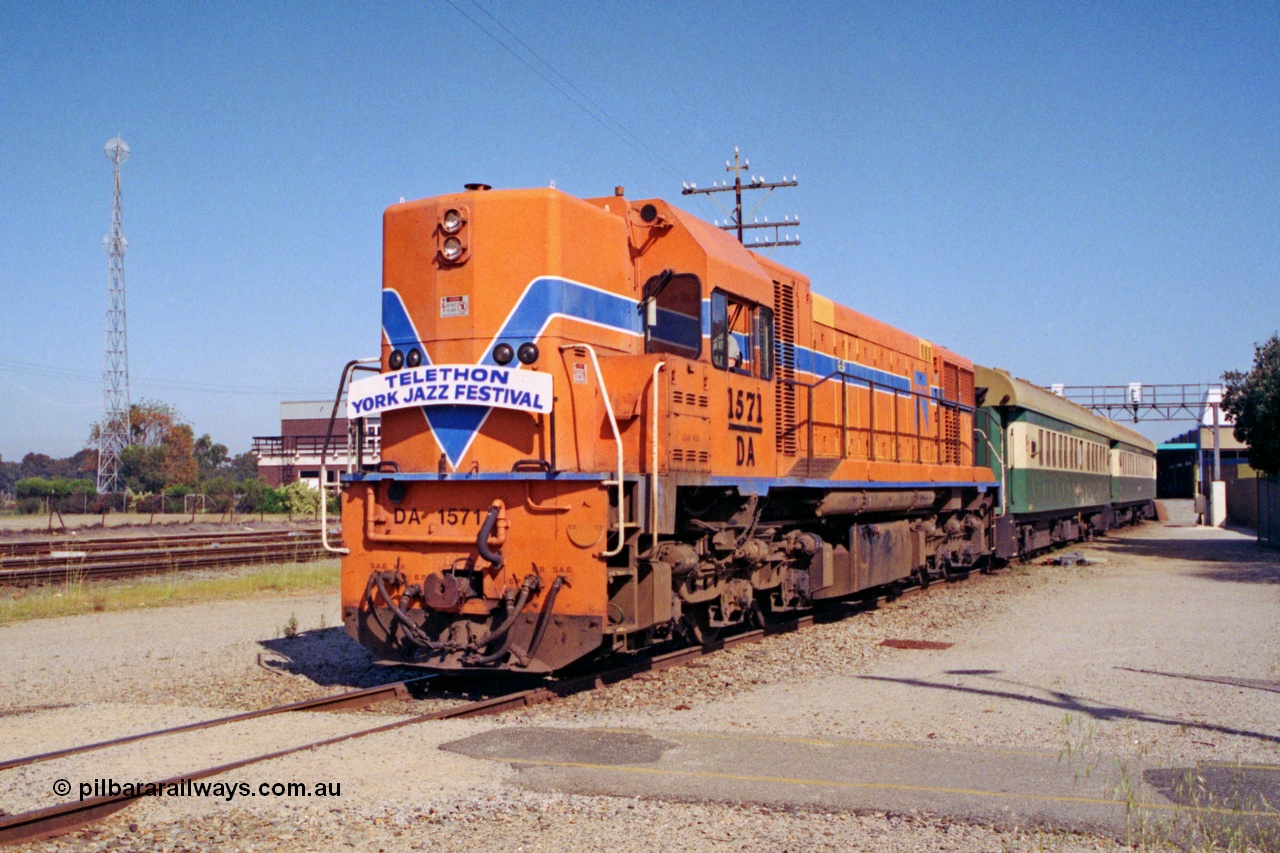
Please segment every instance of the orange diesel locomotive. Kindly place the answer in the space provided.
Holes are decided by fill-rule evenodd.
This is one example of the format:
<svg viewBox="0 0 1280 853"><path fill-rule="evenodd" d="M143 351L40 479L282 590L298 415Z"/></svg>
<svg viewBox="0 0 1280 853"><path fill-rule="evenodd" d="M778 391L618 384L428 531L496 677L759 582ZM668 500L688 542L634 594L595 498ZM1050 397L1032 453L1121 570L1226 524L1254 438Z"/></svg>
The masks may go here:
<svg viewBox="0 0 1280 853"><path fill-rule="evenodd" d="M985 559L995 487L990 469L973 464L974 372L970 360L813 293L807 278L741 246L731 235L660 200L578 199L553 189L497 191L471 184L468 192L394 205L385 212L381 369L349 384L347 410L357 431L372 413L381 415L381 460L375 471L357 469L343 477L343 614L347 631L386 661L443 670L482 669L548 673L597 652L633 650L680 636L705 641L723 628L913 577L922 582Z"/></svg>

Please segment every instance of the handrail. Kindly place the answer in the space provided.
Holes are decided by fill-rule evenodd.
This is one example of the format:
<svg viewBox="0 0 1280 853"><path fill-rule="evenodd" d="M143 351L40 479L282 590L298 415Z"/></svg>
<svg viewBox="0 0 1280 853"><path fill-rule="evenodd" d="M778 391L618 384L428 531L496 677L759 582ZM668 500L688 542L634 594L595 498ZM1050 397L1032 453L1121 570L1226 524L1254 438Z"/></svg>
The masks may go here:
<svg viewBox="0 0 1280 853"><path fill-rule="evenodd" d="M994 458L1000 463L1001 469L1001 501L1000 514L994 517L1001 518L1006 514L1007 504L1007 465L991 441L987 433L981 429L975 426L974 432L981 435L991 452Z"/></svg>
<svg viewBox="0 0 1280 853"><path fill-rule="evenodd" d="M807 400L808 446L806 452L807 464L812 465L814 438L814 426L813 393L816 388L837 377L842 377L842 399L841 416L842 442L840 459L848 459L847 450L847 401L846 390L849 379L865 384L871 392L869 430L870 434L868 459L875 462L875 414L874 399L876 390L882 390L895 396L895 400L904 395L936 403L940 410L945 408L963 412L976 413L977 407L912 389L904 390L880 384L868 379L851 375L840 370L836 370L811 383L778 377L774 380L780 383L804 388L808 391ZM897 406L895 401L895 421L894 432L895 438L894 461L900 461L900 449L898 445L900 435L897 425ZM938 463L941 464L942 429L939 421L935 442L938 446ZM917 412L917 457L920 458L919 416Z"/></svg>
<svg viewBox="0 0 1280 853"><path fill-rule="evenodd" d="M618 542L614 548L602 552L600 556L608 558L619 554L623 549L626 536L624 489L624 452L620 432L594 348L590 345L583 343L565 344L558 348L561 353L571 349L584 349L591 359L604 402L608 418L615 440L617 451L618 527Z"/></svg>
<svg viewBox="0 0 1280 853"><path fill-rule="evenodd" d="M657 508L659 473L659 446L658 442L659 410L660 401L659 396L658 378L659 372L665 367L666 361L660 361L655 364L652 376L652 404L651 429L652 443L650 515L651 522L650 526L651 546L656 545L658 522Z"/></svg>
<svg viewBox="0 0 1280 853"><path fill-rule="evenodd" d="M335 547L329 544L327 522L327 479L325 466L328 446L342 397L346 390L350 375L356 369L369 370L358 366L381 362L380 356L351 360L344 368L329 420L324 443L322 447L319 468L319 483L321 542L325 551L345 556L350 553L350 549L345 547ZM372 501L372 494L367 498Z"/></svg>

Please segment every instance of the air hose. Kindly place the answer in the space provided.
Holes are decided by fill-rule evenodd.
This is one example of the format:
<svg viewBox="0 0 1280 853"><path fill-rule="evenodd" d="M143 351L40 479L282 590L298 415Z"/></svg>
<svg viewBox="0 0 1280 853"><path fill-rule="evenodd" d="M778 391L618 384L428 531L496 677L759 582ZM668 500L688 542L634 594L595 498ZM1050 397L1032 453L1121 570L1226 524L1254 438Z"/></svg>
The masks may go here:
<svg viewBox="0 0 1280 853"><path fill-rule="evenodd" d="M463 661L470 665L483 665L495 662L507 654L509 643L509 632L531 597L540 588L540 582L536 575L527 575L514 602L510 605L506 619L499 626L489 633L481 640L474 643L473 648L482 649L498 639L503 639L500 647L489 655L469 656Z"/></svg>
<svg viewBox="0 0 1280 853"><path fill-rule="evenodd" d="M482 524L477 537L477 548L481 557L493 564L495 570L501 568L505 559L501 553L492 551L488 545L488 538L492 533L502 508L496 503L489 508L487 516Z"/></svg>

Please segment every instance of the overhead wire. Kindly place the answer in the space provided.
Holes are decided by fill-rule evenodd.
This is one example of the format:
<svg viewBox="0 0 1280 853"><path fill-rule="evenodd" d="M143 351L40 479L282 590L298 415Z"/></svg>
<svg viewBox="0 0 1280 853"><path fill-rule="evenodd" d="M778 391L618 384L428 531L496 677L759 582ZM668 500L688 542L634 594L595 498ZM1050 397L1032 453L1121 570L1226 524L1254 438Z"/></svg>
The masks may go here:
<svg viewBox="0 0 1280 853"><path fill-rule="evenodd" d="M503 49L569 101L625 144L642 154L677 180L683 180L676 167L648 145L641 138L612 116L517 35L475 0L469 1L512 39L582 99L575 97L536 67L452 0L445 0L451 7ZM704 196L699 201L706 201Z"/></svg>
<svg viewBox="0 0 1280 853"><path fill-rule="evenodd" d="M605 119L631 140L633 146L648 154L671 175L679 180L680 176L675 166L655 151L641 138L616 119L603 107L597 103L516 34L499 20L476 0L469 1L544 66L595 109Z"/></svg>
<svg viewBox="0 0 1280 853"><path fill-rule="evenodd" d="M168 379L149 379L135 376L131 378L131 387L141 390L191 391L210 394L229 395L248 394L278 396L329 396L330 391L293 389L277 387L192 382ZM102 381L102 373L98 372L8 359L0 359L0 372L97 384Z"/></svg>
<svg viewBox="0 0 1280 853"><path fill-rule="evenodd" d="M623 142L631 147L635 148L648 157L658 166L665 169L670 168L654 155L636 145L621 132L608 123L541 71L451 0L445 2L526 67L591 118Z"/></svg>

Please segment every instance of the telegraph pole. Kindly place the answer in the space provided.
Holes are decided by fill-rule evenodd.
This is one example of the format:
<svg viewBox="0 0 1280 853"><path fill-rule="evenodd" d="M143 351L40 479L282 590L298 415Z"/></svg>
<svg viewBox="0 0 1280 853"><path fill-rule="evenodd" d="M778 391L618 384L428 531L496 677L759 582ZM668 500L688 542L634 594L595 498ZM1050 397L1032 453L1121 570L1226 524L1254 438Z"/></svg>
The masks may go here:
<svg viewBox="0 0 1280 853"><path fill-rule="evenodd" d="M732 186L726 181L721 184L713 183L712 188L700 188L694 183L682 184L682 195L704 194L709 195L733 191L735 199L735 205L732 213L725 211L729 218L724 224L714 223L723 230L735 232L739 242L745 244L744 230L773 228L772 240L757 240L750 244L751 248L801 245L798 237L783 234L782 229L800 226L799 217L784 217L784 221L770 223L767 216L763 222L745 223L743 214L742 195L744 190L766 190L766 195L757 203L752 215L757 210L773 189L798 186L795 175L788 180L769 182L758 176L751 176L744 185L741 174L750 169L749 160L740 159L739 149L735 146L733 163L726 162L726 171L735 174Z"/></svg>

